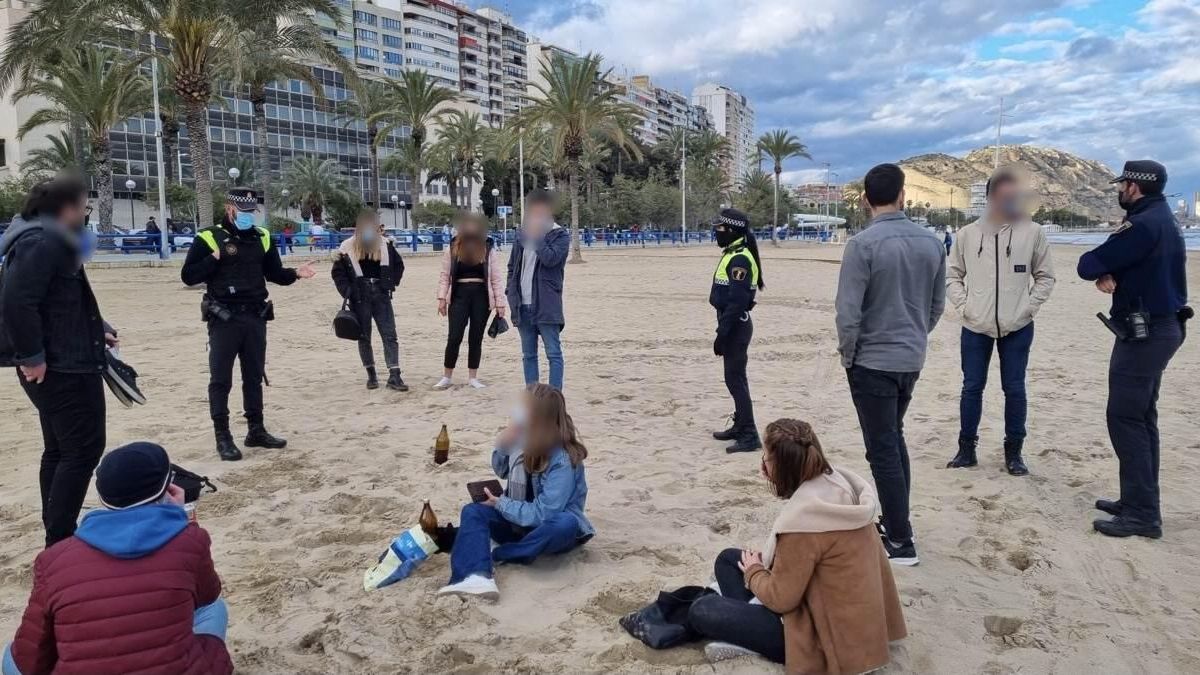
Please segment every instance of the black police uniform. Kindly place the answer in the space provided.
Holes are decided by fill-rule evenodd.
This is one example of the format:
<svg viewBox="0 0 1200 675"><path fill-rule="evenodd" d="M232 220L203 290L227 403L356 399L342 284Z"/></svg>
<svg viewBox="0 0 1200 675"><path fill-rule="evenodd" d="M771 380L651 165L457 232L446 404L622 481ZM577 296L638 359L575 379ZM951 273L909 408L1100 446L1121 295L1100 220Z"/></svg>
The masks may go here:
<svg viewBox="0 0 1200 675"><path fill-rule="evenodd" d="M1166 169L1154 162L1128 162L1119 178L1159 188L1128 206L1126 219L1104 244L1082 256L1078 264L1079 276L1094 281L1110 274L1117 284L1112 301L1110 324L1118 334L1109 362L1109 392L1106 415L1109 436L1120 464L1120 497L1118 501L1098 500L1097 508L1117 517L1113 521L1097 520L1094 527L1102 533L1117 536L1161 536L1160 496L1158 483L1160 450L1157 404L1163 372L1185 338L1185 323L1192 313L1187 307L1185 243L1161 188L1166 183ZM1148 334L1139 336L1143 324Z"/></svg>
<svg viewBox="0 0 1200 675"><path fill-rule="evenodd" d="M180 275L184 283L190 285L205 283L207 288L202 310L204 320L208 323L210 380L208 388L210 412L216 434L218 450L224 460L240 460L240 452L233 443L229 425L228 395L232 387L232 371L235 358L240 362L244 411L249 429L245 442L246 446L280 448L287 443L268 434L264 426L262 385L266 355L266 322L273 318L265 281L288 286L298 279L295 269L284 267L268 231L259 227L239 231L226 217L222 224L199 233L186 258ZM214 245L220 252L219 259L212 256Z"/></svg>
<svg viewBox="0 0 1200 675"><path fill-rule="evenodd" d="M750 313L754 306L760 271L743 236L724 248L722 257L715 272L708 301L716 310L718 319L717 334L714 344L714 353L723 358L725 384L735 404L733 424L728 431L713 433L718 440L734 440L735 444L727 449L731 452L755 450L761 447L755 421L747 374L748 350L753 334L753 324Z"/></svg>

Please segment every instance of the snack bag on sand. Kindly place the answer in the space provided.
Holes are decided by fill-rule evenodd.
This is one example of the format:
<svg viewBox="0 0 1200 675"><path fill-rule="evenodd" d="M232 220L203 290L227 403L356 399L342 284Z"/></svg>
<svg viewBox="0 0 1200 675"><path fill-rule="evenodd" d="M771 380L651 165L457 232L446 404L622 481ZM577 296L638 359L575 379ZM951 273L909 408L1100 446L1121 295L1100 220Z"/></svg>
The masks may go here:
<svg viewBox="0 0 1200 675"><path fill-rule="evenodd" d="M420 526L414 526L394 539L375 565L364 573L364 589L368 591L384 587L406 578L430 556L438 550L437 544L423 530Z"/></svg>

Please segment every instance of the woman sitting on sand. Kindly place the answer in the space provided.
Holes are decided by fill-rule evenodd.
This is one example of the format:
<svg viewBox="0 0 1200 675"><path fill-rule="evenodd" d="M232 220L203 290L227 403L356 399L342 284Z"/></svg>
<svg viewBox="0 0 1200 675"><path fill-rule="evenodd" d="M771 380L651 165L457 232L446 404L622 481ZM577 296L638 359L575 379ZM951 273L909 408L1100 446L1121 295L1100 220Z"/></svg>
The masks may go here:
<svg viewBox="0 0 1200 675"><path fill-rule="evenodd" d="M439 590L438 595L476 596L491 600L499 599L499 590L493 578L493 562L529 563L541 555L563 553L578 547L594 535L594 529L584 514L587 492L584 466L587 450L578 437L561 392L546 384L534 384L526 391L509 427L500 434L492 459L493 467L501 478L509 478L509 454L523 451L522 466L533 487L524 500L512 494L497 496L487 491L487 501L465 505L462 510L460 526L451 553L451 575L449 585ZM491 550L492 539L501 545Z"/></svg>
<svg viewBox="0 0 1200 675"><path fill-rule="evenodd" d="M367 389L375 389L379 387L371 339L372 319L378 328L384 347L385 363L389 371L387 388L398 391L409 391L401 377L398 342L392 296L404 274L404 263L391 241L382 235L377 213L364 209L357 218L354 235L340 244L331 273L339 293L350 301L350 305L357 315L362 332L358 344L359 355L367 374Z"/></svg>
<svg viewBox="0 0 1200 675"><path fill-rule="evenodd" d="M450 388L464 334L468 336L468 384L477 389L485 387L477 377L481 360L483 339L492 310L502 317L506 314L505 278L497 246L488 233L487 223L481 215L474 213L462 213L456 219L456 233L444 255L437 298L439 315L449 317L449 330L444 359L444 375L434 388L441 389Z"/></svg>
<svg viewBox="0 0 1200 675"><path fill-rule="evenodd" d="M906 629L890 567L874 525L879 502L871 485L855 474L829 465L814 431L806 422L782 418L767 426L761 470L776 496L788 500L775 521L762 553L730 549L721 552L714 566L720 594L702 597L691 606L687 621L693 630L717 642L707 645L706 652L713 661L753 653L786 665L789 673L865 673L889 663L888 643L906 636Z"/></svg>

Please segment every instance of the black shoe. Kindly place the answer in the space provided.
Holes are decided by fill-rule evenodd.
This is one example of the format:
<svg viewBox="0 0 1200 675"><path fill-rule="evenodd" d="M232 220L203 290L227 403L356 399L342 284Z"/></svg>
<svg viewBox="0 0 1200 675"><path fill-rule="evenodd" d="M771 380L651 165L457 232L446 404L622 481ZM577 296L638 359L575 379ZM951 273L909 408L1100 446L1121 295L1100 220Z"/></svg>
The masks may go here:
<svg viewBox="0 0 1200 675"><path fill-rule="evenodd" d="M398 369L391 369L387 383L387 388L394 391L405 392L409 391L409 387L404 382L401 377L401 371Z"/></svg>
<svg viewBox="0 0 1200 675"><path fill-rule="evenodd" d="M919 559L912 541L898 544L892 541L885 536L881 536L881 540L890 562L895 565L906 566L915 566L919 564Z"/></svg>
<svg viewBox="0 0 1200 675"><path fill-rule="evenodd" d="M738 434L738 424L734 415L730 415L728 419L729 421L729 427L722 431L716 431L712 432L712 437L718 441L732 441L736 439Z"/></svg>
<svg viewBox="0 0 1200 675"><path fill-rule="evenodd" d="M1112 537L1121 537L1140 536L1153 539L1158 539L1162 537L1162 530L1159 525L1133 520L1119 516L1109 520L1098 519L1093 522L1094 529L1101 534Z"/></svg>
<svg viewBox="0 0 1200 675"><path fill-rule="evenodd" d="M281 449L286 447L287 441L284 439L276 437L270 434L261 423L256 424L252 423L244 440L244 444L248 447L258 447L270 449Z"/></svg>
<svg viewBox="0 0 1200 675"><path fill-rule="evenodd" d="M745 432L739 432L735 438L735 442L726 448L726 452L729 454L758 451L762 446L760 438L755 428Z"/></svg>
<svg viewBox="0 0 1200 675"><path fill-rule="evenodd" d="M366 388L369 390L379 389L379 383L374 366L366 368L367 374L367 378Z"/></svg>
<svg viewBox="0 0 1200 675"><path fill-rule="evenodd" d="M977 459L976 450L978 437L970 438L959 438L959 449L954 458L947 463L947 468L958 468L973 467L977 465Z"/></svg>
<svg viewBox="0 0 1200 675"><path fill-rule="evenodd" d="M240 450L236 445L230 432L226 429L216 431L216 450L222 461L240 461L243 456Z"/></svg>
<svg viewBox="0 0 1200 675"><path fill-rule="evenodd" d="M1095 503L1095 508L1110 515L1118 517L1122 516L1123 508L1119 500L1114 500L1098 499Z"/></svg>
<svg viewBox="0 0 1200 675"><path fill-rule="evenodd" d="M1006 440L1004 446L1006 471L1013 476L1024 476L1030 473L1022 458L1023 441L1010 441Z"/></svg>

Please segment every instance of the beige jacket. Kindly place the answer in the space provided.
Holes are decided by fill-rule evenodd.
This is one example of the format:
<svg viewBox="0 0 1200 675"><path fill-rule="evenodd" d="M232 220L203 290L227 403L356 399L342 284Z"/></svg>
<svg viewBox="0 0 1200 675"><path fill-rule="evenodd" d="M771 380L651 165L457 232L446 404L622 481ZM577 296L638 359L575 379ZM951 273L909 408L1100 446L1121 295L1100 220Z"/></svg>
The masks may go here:
<svg viewBox="0 0 1200 675"><path fill-rule="evenodd" d="M1041 226L1029 220L1013 223L992 223L986 215L963 228L954 237L947 267L947 296L949 303L957 309L964 327L976 333L1001 338L1030 324L1040 308L1049 298L1055 283L1055 279L1048 241Z"/></svg>

